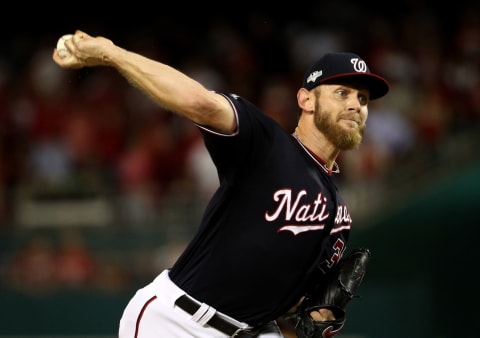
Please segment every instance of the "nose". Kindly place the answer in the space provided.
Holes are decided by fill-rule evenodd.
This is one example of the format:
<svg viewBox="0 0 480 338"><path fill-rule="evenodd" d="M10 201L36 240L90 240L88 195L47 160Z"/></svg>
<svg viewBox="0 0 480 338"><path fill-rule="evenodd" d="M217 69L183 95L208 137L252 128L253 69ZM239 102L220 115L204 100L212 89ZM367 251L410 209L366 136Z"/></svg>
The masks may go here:
<svg viewBox="0 0 480 338"><path fill-rule="evenodd" d="M362 101L360 96L356 95L352 95L350 100L348 102L348 109L351 110L360 111L362 105Z"/></svg>

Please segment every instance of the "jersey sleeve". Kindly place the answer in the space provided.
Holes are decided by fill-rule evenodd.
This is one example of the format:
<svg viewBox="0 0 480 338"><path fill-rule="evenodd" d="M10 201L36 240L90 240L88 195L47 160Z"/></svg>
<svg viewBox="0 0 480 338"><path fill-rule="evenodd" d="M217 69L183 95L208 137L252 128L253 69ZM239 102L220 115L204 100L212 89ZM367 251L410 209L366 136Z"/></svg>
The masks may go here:
<svg viewBox="0 0 480 338"><path fill-rule="evenodd" d="M230 102L234 111L237 122L237 128L235 132L231 134L222 134L205 127L199 126L203 136L206 147L217 169L220 179L224 178L233 177L238 174L238 170L244 170L249 167L247 164L253 162L269 149L274 134L280 126L270 117L261 111L254 105L250 102L239 96L231 94L223 94Z"/></svg>

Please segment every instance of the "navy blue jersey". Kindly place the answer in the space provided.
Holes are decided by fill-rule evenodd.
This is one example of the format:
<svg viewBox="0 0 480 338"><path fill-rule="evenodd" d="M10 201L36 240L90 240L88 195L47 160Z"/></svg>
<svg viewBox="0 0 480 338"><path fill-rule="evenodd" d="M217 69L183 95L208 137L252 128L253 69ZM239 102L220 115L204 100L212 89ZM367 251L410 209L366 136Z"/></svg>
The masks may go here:
<svg viewBox="0 0 480 338"><path fill-rule="evenodd" d="M197 233L172 268L170 275L174 282L192 296L239 320L255 325L273 320L286 313L305 293L313 278L317 278L338 262L345 249L351 224L351 220L347 207L338 193L332 176L322 162L277 123L245 99L234 95L224 95L230 100L235 112L238 124L237 131L232 135L225 135L200 127L207 148L218 171L220 185L206 209Z"/></svg>

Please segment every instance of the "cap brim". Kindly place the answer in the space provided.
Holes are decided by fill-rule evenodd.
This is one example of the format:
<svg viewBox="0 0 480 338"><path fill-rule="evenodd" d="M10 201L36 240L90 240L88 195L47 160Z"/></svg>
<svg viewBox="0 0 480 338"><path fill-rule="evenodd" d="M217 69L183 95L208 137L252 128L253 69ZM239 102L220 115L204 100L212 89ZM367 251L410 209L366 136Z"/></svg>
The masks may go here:
<svg viewBox="0 0 480 338"><path fill-rule="evenodd" d="M355 83L368 89L370 93L370 100L374 100L382 97L387 94L390 89L390 85L387 80L386 80L380 76L374 74L360 73L350 73L346 74L342 74L323 79L320 83L335 83L333 82L349 83L350 82Z"/></svg>

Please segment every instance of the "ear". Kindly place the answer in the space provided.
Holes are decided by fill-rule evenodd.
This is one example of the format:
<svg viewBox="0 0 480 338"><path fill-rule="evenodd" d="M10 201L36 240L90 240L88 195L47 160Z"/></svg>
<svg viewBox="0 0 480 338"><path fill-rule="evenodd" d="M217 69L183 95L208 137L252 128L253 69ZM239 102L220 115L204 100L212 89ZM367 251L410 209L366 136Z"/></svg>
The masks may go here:
<svg viewBox="0 0 480 338"><path fill-rule="evenodd" d="M301 110L307 112L313 112L314 110L314 96L313 92L309 91L308 90L304 88L300 88L297 93L297 103Z"/></svg>

